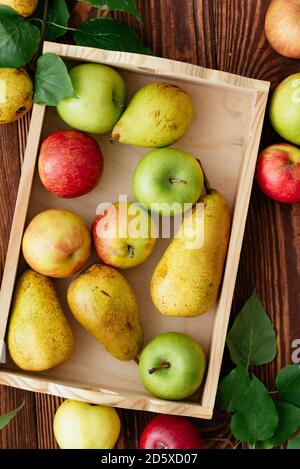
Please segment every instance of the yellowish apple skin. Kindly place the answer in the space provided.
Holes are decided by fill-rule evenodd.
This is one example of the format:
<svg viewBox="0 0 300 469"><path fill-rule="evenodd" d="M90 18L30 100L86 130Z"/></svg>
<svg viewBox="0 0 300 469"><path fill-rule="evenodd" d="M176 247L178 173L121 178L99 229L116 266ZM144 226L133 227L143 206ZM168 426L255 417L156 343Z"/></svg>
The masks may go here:
<svg viewBox="0 0 300 469"><path fill-rule="evenodd" d="M37 272L50 277L61 278L70 276L82 269L90 256L91 248L91 239L88 227L82 218L70 211L59 209L48 209L35 216L28 226L23 237L22 248L24 257L29 266Z"/></svg>
<svg viewBox="0 0 300 469"><path fill-rule="evenodd" d="M130 233L130 229L131 223L134 223L135 216L134 211L130 212L130 207L139 209L140 205L135 202L115 202L96 217L93 224L92 231L96 251L101 260L108 265L118 268L125 269L131 268L141 264L150 256L154 249L157 241L158 233L157 227L154 221L146 210L140 208L141 212L142 224L145 228L144 232L139 236ZM122 237L122 226L128 228L126 235ZM106 236L105 226L113 235ZM104 233L100 232L104 229Z"/></svg>
<svg viewBox="0 0 300 469"><path fill-rule="evenodd" d="M108 407L70 400L65 400L60 406L57 411L54 418L53 427L55 437L58 444L61 449L110 449L114 448L119 436L121 426L119 417L114 408Z"/></svg>

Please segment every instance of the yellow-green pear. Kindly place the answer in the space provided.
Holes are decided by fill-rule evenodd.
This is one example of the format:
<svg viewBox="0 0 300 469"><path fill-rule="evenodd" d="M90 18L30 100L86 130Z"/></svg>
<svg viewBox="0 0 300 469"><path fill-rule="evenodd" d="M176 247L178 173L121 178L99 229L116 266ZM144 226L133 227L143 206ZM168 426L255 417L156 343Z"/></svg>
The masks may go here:
<svg viewBox="0 0 300 469"><path fill-rule="evenodd" d="M3 5L8 6L14 9L18 14L22 16L27 17L32 15L36 9L38 1L39 0L0 0L0 6Z"/></svg>
<svg viewBox="0 0 300 469"><path fill-rule="evenodd" d="M27 112L31 109L33 102L33 84L31 79L27 72L24 68L0 68L0 124L7 124L15 121L22 117Z"/></svg>
<svg viewBox="0 0 300 469"><path fill-rule="evenodd" d="M187 130L191 122L193 114L193 107L191 99L187 92L180 87L167 83L152 83L142 88L134 95L125 111L115 126L112 133L112 140L131 145L147 147L164 147L172 144L182 137Z"/></svg>
<svg viewBox="0 0 300 469"><path fill-rule="evenodd" d="M54 287L50 279L30 269L24 272L19 279L16 286L8 330L8 348L12 359L19 367L25 370L36 371L43 371L62 364L71 356L74 346L74 337L70 326L65 316L61 306Z"/></svg>
<svg viewBox="0 0 300 469"><path fill-rule="evenodd" d="M163 315L189 317L201 315L210 309L216 302L221 281L227 251L230 229L230 213L228 205L223 196L215 190L211 190L199 201L203 203L202 207L197 204L189 214L185 216L177 234L168 247L157 266L151 280L151 295L155 306Z"/></svg>
<svg viewBox="0 0 300 469"><path fill-rule="evenodd" d="M86 270L69 285L67 296L69 306L73 314L80 324L100 342L111 355L120 360L131 360L137 357L143 345L143 334L139 316L139 310L135 294L130 285L123 275L113 268L106 265L95 264Z"/></svg>

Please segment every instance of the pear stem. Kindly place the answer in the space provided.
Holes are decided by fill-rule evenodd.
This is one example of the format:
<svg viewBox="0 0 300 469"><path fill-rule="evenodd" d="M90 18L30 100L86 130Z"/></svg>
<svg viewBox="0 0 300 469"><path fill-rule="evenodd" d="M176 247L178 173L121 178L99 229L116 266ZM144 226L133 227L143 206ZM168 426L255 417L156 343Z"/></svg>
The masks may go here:
<svg viewBox="0 0 300 469"><path fill-rule="evenodd" d="M157 371L163 369L167 369L171 367L171 364L169 362L165 361L161 361L158 367L155 367L148 370L149 374L152 374Z"/></svg>
<svg viewBox="0 0 300 469"><path fill-rule="evenodd" d="M210 193L212 189L211 185L205 172L201 163L199 159L197 159L198 162L200 166L203 173L204 179L204 186L207 193Z"/></svg>

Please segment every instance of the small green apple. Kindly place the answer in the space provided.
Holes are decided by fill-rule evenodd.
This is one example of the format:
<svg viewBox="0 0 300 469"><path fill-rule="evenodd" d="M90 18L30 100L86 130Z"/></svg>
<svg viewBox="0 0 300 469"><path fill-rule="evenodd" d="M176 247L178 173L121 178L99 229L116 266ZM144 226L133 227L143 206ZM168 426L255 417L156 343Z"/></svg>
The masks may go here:
<svg viewBox="0 0 300 469"><path fill-rule="evenodd" d="M199 163L193 156L182 150L171 148L164 148L151 151L141 159L135 169L133 177L132 185L135 198L153 212L158 212L163 215L175 215L185 210L185 204L195 204L201 195L203 188L203 174Z"/></svg>
<svg viewBox="0 0 300 469"><path fill-rule="evenodd" d="M113 449L119 437L120 429L120 420L118 415L114 408L91 404L77 401L65 400L58 409L55 415L53 425L54 434L59 447L63 449Z"/></svg>
<svg viewBox="0 0 300 469"><path fill-rule="evenodd" d="M158 336L148 343L141 354L139 364L139 372L140 378L144 386L150 393L159 398L171 400L177 400L184 399L192 395L201 385L206 367L206 361L204 352L201 346L193 339L189 336L182 333L174 332L168 332Z"/></svg>
<svg viewBox="0 0 300 469"><path fill-rule="evenodd" d="M112 68L101 64L84 64L72 68L69 74L72 82L76 97L63 99L57 106L57 110L61 118L69 125L75 129L94 134L102 134L111 131L124 110L126 91L124 80L118 72Z"/></svg>
<svg viewBox="0 0 300 469"><path fill-rule="evenodd" d="M272 125L278 134L287 140L295 144L300 144L300 73L296 73L288 77L278 85L273 94L270 106L270 117Z"/></svg>

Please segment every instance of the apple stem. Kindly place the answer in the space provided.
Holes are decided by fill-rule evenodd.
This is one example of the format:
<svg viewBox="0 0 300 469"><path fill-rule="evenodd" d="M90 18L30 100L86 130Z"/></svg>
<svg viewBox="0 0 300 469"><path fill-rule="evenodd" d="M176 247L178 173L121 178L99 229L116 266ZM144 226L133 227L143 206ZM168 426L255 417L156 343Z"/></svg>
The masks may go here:
<svg viewBox="0 0 300 469"><path fill-rule="evenodd" d="M176 178L169 178L169 182L172 184L176 183L180 183L187 184L187 181L182 179Z"/></svg>
<svg viewBox="0 0 300 469"><path fill-rule="evenodd" d="M212 189L211 185L204 170L202 165L199 159L197 159L198 162L200 166L203 173L204 179L204 186L207 193L210 193Z"/></svg>
<svg viewBox="0 0 300 469"><path fill-rule="evenodd" d="M128 249L129 255L130 258L134 258L135 256L135 252L132 246L130 245L128 245Z"/></svg>
<svg viewBox="0 0 300 469"><path fill-rule="evenodd" d="M162 369L166 369L171 367L171 364L169 362L165 361L161 361L158 367L155 367L148 370L149 374L152 374L157 371Z"/></svg>

